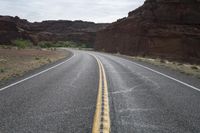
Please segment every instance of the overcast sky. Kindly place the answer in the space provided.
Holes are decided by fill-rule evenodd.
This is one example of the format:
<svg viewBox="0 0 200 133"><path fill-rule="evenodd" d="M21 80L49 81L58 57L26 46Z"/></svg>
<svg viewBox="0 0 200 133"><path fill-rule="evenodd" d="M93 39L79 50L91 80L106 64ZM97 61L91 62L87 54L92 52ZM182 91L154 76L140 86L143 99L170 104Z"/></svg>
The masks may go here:
<svg viewBox="0 0 200 133"><path fill-rule="evenodd" d="M51 20L56 20L60 19L67 20L80 20L98 22L111 22L115 21L120 18L127 16L128 12L133 10L140 6L144 3L144 0L0 0L0 15L5 15L18 16L22 18L27 19L32 22L34 21Z"/></svg>

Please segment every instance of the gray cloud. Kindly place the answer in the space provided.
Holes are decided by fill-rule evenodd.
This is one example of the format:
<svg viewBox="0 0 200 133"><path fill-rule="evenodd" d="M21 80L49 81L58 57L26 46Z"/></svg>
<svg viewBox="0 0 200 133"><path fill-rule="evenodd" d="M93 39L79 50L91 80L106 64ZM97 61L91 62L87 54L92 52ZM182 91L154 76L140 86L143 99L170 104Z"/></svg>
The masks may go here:
<svg viewBox="0 0 200 133"><path fill-rule="evenodd" d="M24 0L1 0L0 3L0 14L3 15L7 15L18 16L22 18L28 19L30 21L54 20L56 19L73 20L81 20L99 22L112 22L127 15L129 11L133 10L138 7L144 3L144 0L28 0L30 1Z"/></svg>

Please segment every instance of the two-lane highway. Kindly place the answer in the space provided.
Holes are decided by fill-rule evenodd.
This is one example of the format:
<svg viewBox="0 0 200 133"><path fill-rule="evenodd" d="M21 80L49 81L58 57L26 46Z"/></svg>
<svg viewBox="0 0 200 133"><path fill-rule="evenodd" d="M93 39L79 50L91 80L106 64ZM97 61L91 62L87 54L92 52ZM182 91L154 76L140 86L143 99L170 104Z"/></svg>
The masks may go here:
<svg viewBox="0 0 200 133"><path fill-rule="evenodd" d="M96 106L96 102L98 83L98 67L97 63L95 59L89 55L81 52L75 52L74 56L69 60L63 64L46 72L18 84L14 86L8 88L0 92L0 132L5 133L25 133L29 132L34 133L48 133L52 132L79 133L84 133L91 132L93 123L93 118Z"/></svg>
<svg viewBox="0 0 200 133"><path fill-rule="evenodd" d="M68 133L80 133L101 132L105 133L109 132L116 133L200 133L200 83L199 79L192 78L175 72L165 71L161 71L155 67L151 68L121 58L106 54L101 53L80 51L73 50L74 56L68 60L54 67L46 69L39 73L33 76L25 77L25 80L13 83L9 86L0 88L0 132L5 133L47 133L51 132Z"/></svg>
<svg viewBox="0 0 200 133"><path fill-rule="evenodd" d="M100 59L105 66L109 87L109 91L111 122L112 127L111 129L113 133L200 133L200 90L197 88L200 88L200 83L198 79L194 79L189 77L185 77L184 81L180 81L178 76L176 76L176 73L169 75L163 73L168 73L167 71L162 73L145 66L117 57L109 55L102 54L98 54ZM198 86L192 86L193 83Z"/></svg>

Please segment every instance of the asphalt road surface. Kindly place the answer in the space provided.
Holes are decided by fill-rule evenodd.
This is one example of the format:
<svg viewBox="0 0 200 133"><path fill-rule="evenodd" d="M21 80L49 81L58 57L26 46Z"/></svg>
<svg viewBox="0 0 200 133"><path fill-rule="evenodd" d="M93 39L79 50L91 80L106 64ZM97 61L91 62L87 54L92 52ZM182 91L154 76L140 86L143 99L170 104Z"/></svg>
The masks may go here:
<svg viewBox="0 0 200 133"><path fill-rule="evenodd" d="M79 51L73 50L74 55L65 61L58 64L33 73L17 80L0 87L0 133L91 133L94 129L95 121L99 121L94 116L98 117L98 102L108 102L108 110L100 107L100 111L103 109L107 112L102 125L106 128L103 130L101 125L99 130L104 132L121 133L200 133L200 80L174 71L132 61L106 54L93 52ZM108 100L98 100L100 89L106 88L106 84L108 93L102 94L104 98L108 97ZM109 123L107 129L105 122ZM98 75L101 73L102 77ZM103 103L102 106L107 105Z"/></svg>

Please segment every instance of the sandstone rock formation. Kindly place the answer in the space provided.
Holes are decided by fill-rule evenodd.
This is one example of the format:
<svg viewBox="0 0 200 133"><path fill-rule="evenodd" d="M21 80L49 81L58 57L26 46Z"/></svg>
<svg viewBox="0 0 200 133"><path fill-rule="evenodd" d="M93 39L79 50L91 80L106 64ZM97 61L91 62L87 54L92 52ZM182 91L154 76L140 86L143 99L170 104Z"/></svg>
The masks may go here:
<svg viewBox="0 0 200 133"><path fill-rule="evenodd" d="M106 27L108 24L96 24L92 22L74 21L61 20L55 21L47 21L31 23L26 20L22 19L18 17L2 16L0 16L0 43L8 43L12 40L18 38L24 38L32 40L35 44L36 44L41 41L63 41L68 40L86 43L90 45L92 45L94 42L96 34L97 31L101 29Z"/></svg>
<svg viewBox="0 0 200 133"><path fill-rule="evenodd" d="M113 23L105 29L97 33L97 36L95 46L96 50L103 50L107 52L118 52L123 54L134 55L151 56L172 59L184 60L191 61L191 60L199 62L200 60L200 0L146 0L144 5L133 11L129 13L128 17L119 20Z"/></svg>

